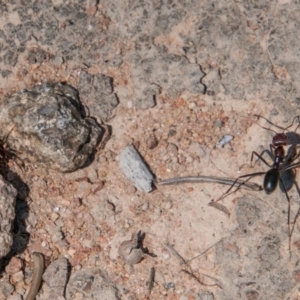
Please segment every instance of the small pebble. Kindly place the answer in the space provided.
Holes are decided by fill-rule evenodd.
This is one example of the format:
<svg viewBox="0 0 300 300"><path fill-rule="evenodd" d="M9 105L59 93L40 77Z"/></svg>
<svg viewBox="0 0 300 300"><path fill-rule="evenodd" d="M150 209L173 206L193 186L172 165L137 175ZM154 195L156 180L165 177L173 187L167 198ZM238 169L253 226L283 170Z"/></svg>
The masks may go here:
<svg viewBox="0 0 300 300"><path fill-rule="evenodd" d="M12 275L18 272L22 269L23 265L23 264L22 260L16 257L12 257L9 263L6 267L5 270L8 275Z"/></svg>
<svg viewBox="0 0 300 300"><path fill-rule="evenodd" d="M186 163L192 163L193 162L193 158L191 156L187 156L186 159Z"/></svg>
<svg viewBox="0 0 300 300"><path fill-rule="evenodd" d="M224 135L217 145L218 148L222 148L223 147L230 142L233 138L233 136L229 135Z"/></svg>
<svg viewBox="0 0 300 300"><path fill-rule="evenodd" d="M69 257L73 257L77 251L75 249L71 248L68 250L68 254L71 256Z"/></svg>
<svg viewBox="0 0 300 300"><path fill-rule="evenodd" d="M172 156L177 156L178 152L178 148L175 144L171 143L169 143L167 147L168 154Z"/></svg>
<svg viewBox="0 0 300 300"><path fill-rule="evenodd" d="M155 136L153 134L149 136L146 140L146 144L147 148L151 150L155 148L158 144L158 142Z"/></svg>
<svg viewBox="0 0 300 300"><path fill-rule="evenodd" d="M214 121L214 126L220 128L223 126L223 122L220 120L218 119Z"/></svg>
<svg viewBox="0 0 300 300"><path fill-rule="evenodd" d="M53 208L53 211L56 213L61 209L57 206Z"/></svg>
<svg viewBox="0 0 300 300"><path fill-rule="evenodd" d="M188 109L193 109L197 106L196 105L194 102L190 102L192 103L189 103L188 107L190 108Z"/></svg>
<svg viewBox="0 0 300 300"><path fill-rule="evenodd" d="M51 212L51 220L55 222L59 217L59 215L58 214L53 212L52 214Z"/></svg>
<svg viewBox="0 0 300 300"><path fill-rule="evenodd" d="M142 210L144 211L148 210L149 206L149 203L147 202L145 202L141 207Z"/></svg>
<svg viewBox="0 0 300 300"><path fill-rule="evenodd" d="M89 182L85 181L81 181L83 182L79 182L77 189L77 196L82 198L86 198L91 192L92 185Z"/></svg>
<svg viewBox="0 0 300 300"><path fill-rule="evenodd" d="M14 284L15 284L24 280L24 275L22 270L20 270L20 271L16 273L11 276L11 283Z"/></svg>
<svg viewBox="0 0 300 300"><path fill-rule="evenodd" d="M82 266L81 265L77 265L73 268L77 271L78 271L82 269Z"/></svg>
<svg viewBox="0 0 300 300"><path fill-rule="evenodd" d="M171 259L169 258L171 257L169 251L165 250L163 250L162 258L165 260Z"/></svg>

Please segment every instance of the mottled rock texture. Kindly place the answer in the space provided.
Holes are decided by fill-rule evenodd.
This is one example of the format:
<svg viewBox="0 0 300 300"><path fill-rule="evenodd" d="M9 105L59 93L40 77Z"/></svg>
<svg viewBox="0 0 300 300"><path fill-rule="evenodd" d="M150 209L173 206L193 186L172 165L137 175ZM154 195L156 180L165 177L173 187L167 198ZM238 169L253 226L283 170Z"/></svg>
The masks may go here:
<svg viewBox="0 0 300 300"><path fill-rule="evenodd" d="M15 204L17 192L9 183L5 181L0 174L0 258L4 257L10 250L13 243L13 235L12 231L13 227L13 223L15 216Z"/></svg>
<svg viewBox="0 0 300 300"><path fill-rule="evenodd" d="M63 172L70 172L82 167L88 163L99 141L103 131L98 125L95 120L89 117L83 117L81 111L81 106L78 93L73 87L59 83L46 84L38 85L28 90L24 90L4 99L0 105L0 113L1 127L10 130L8 141L10 147L16 151L21 159Z"/></svg>
<svg viewBox="0 0 300 300"><path fill-rule="evenodd" d="M100 122L103 120L107 120L111 114L113 109L117 106L119 102L117 96L113 91L113 78L101 74L93 75L89 74L82 70L79 81L78 88L81 95L84 95L88 107L92 106L93 108L92 112L95 117Z"/></svg>
<svg viewBox="0 0 300 300"><path fill-rule="evenodd" d="M120 299L118 296L118 291L106 273L98 269L98 270L87 269L75 272L70 278L67 286L66 295L66 299L70 300L74 299L75 295L81 299L88 299L86 300L95 299L105 299L116 300Z"/></svg>
<svg viewBox="0 0 300 300"><path fill-rule="evenodd" d="M63 299L66 285L68 277L68 263L67 259L61 256L50 264L45 271L43 275L43 279L47 287L46 291L40 298L41 300L44 299Z"/></svg>

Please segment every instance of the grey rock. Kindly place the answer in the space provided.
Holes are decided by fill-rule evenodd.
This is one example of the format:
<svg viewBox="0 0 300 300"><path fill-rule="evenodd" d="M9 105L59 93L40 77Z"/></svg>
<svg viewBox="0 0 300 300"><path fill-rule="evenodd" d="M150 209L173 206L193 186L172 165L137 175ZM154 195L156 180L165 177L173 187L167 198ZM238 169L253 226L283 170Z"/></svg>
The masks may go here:
<svg viewBox="0 0 300 300"><path fill-rule="evenodd" d="M178 97L186 90L193 94L204 94L204 86L200 82L201 78L205 75L197 64L190 63L185 57L177 55L164 54L162 55L156 56L154 60L148 61L143 61L142 66L150 82L152 82L164 88L169 96L174 97Z"/></svg>
<svg viewBox="0 0 300 300"><path fill-rule="evenodd" d="M8 274L4 274L4 275L0 281L0 299L7 299L9 295L11 295L12 294L14 290L14 286L10 284L9 280L9 276Z"/></svg>
<svg viewBox="0 0 300 300"><path fill-rule="evenodd" d="M211 292L206 291L204 292L199 293L196 300L214 300L215 298L214 299L214 294Z"/></svg>
<svg viewBox="0 0 300 300"><path fill-rule="evenodd" d="M76 271L71 277L68 283L66 291L66 299L75 299L75 295L81 294L83 299L89 300L92 299L115 300L121 299L118 296L118 290L105 272L99 269L95 270L89 269L91 270L85 269L87 270Z"/></svg>
<svg viewBox="0 0 300 300"><path fill-rule="evenodd" d="M68 263L67 259L63 257L59 257L59 258L51 263L47 268L44 274L43 275L43 279L45 283L49 288L47 292L47 299L57 299L57 297L62 297L64 296L65 288L67 283L68 275Z"/></svg>
<svg viewBox="0 0 300 300"><path fill-rule="evenodd" d="M14 187L4 180L0 174L0 258L4 257L10 250L13 243L13 235L12 233L13 223L15 216L15 207L17 192Z"/></svg>
<svg viewBox="0 0 300 300"><path fill-rule="evenodd" d="M237 202L236 212L238 227L231 235L221 240L216 246L216 254L217 262L220 267L219 271L224 285L229 286L231 282L231 288L218 291L215 295L215 299L234 299L231 295L241 293L243 299L249 299L254 296L259 292L259 299L283 299L293 289L294 285L293 273L286 268L293 258L295 264L298 260L297 256L291 258L287 255L282 255L281 249L283 245L288 243L287 232L285 226L287 216L281 212L286 208L286 201L283 201L282 196L277 198L273 196L273 200L280 213L274 213L267 202L255 197L246 194ZM278 230L282 230L282 234L286 235L286 239L282 240L278 234ZM262 291L260 282L264 282L265 286ZM235 278L233 283L234 274L240 274Z"/></svg>
<svg viewBox="0 0 300 300"><path fill-rule="evenodd" d="M139 154L134 147L131 145L125 148L120 154L119 159L119 166L120 168L127 178L129 178L137 189L142 192L148 193L152 190L152 186L153 176L149 170Z"/></svg>
<svg viewBox="0 0 300 300"><path fill-rule="evenodd" d="M77 91L73 87L59 83L48 84L50 83L35 86L28 90L23 90L8 97L3 100L0 105L0 113L1 127L11 131L3 134L9 134L8 142L10 147L16 151L21 159L34 163L39 164L45 167L58 170L64 172L71 172L86 165L91 157L97 145L104 130L99 127L95 120L81 115L81 105Z"/></svg>
<svg viewBox="0 0 300 300"><path fill-rule="evenodd" d="M86 103L93 107L93 116L96 117L99 122L102 120L107 120L111 115L113 110L119 103L117 96L113 91L113 78L100 74L95 75L91 75L82 70L80 77L78 87L79 92L86 97Z"/></svg>
<svg viewBox="0 0 300 300"><path fill-rule="evenodd" d="M200 82L201 78L204 77L204 73L200 69L199 65L190 63L186 58L178 55L163 54L155 53L153 58L145 59L138 56L132 56L130 59L132 66L137 65L142 66L138 68L132 67L131 76L135 89L135 95L133 101L134 106L140 109L146 109L155 106L155 98L164 90L167 95L174 98L178 97L186 90L192 94L204 94L204 86Z"/></svg>

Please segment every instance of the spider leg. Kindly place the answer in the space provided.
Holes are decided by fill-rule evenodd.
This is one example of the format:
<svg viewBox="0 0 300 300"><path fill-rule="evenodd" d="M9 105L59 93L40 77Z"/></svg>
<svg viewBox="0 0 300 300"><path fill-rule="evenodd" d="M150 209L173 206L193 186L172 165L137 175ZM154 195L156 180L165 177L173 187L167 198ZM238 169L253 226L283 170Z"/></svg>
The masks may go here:
<svg viewBox="0 0 300 300"><path fill-rule="evenodd" d="M229 195L233 193L234 193L241 188L241 186L247 182L252 178L256 176L263 175L266 173L264 172L257 172L255 173L247 174L237 177L235 181L232 184L222 196L216 200L214 202L219 201L223 199ZM230 192L232 189L236 184L238 184L237 185L236 189L231 192ZM238 181L242 178L247 178L246 180L239 182Z"/></svg>

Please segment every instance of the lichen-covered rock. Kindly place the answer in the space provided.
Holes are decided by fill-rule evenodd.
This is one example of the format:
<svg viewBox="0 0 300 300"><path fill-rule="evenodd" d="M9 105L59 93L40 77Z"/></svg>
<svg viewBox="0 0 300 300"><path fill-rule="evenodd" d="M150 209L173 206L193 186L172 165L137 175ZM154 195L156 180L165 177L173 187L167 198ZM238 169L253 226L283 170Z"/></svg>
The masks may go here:
<svg viewBox="0 0 300 300"><path fill-rule="evenodd" d="M71 86L59 83L46 84L38 85L28 90L23 90L10 96L1 101L0 108L0 121L3 135L9 134L8 141L9 146L18 153L17 155L26 162L37 163L49 168L58 170L64 172L70 172L82 167L88 163L104 131L92 118L82 116L81 111L81 105L77 91Z"/></svg>
<svg viewBox="0 0 300 300"><path fill-rule="evenodd" d="M0 258L6 256L10 250L13 243L13 236L12 232L15 215L15 204L17 193L14 187L4 180L0 174Z"/></svg>

